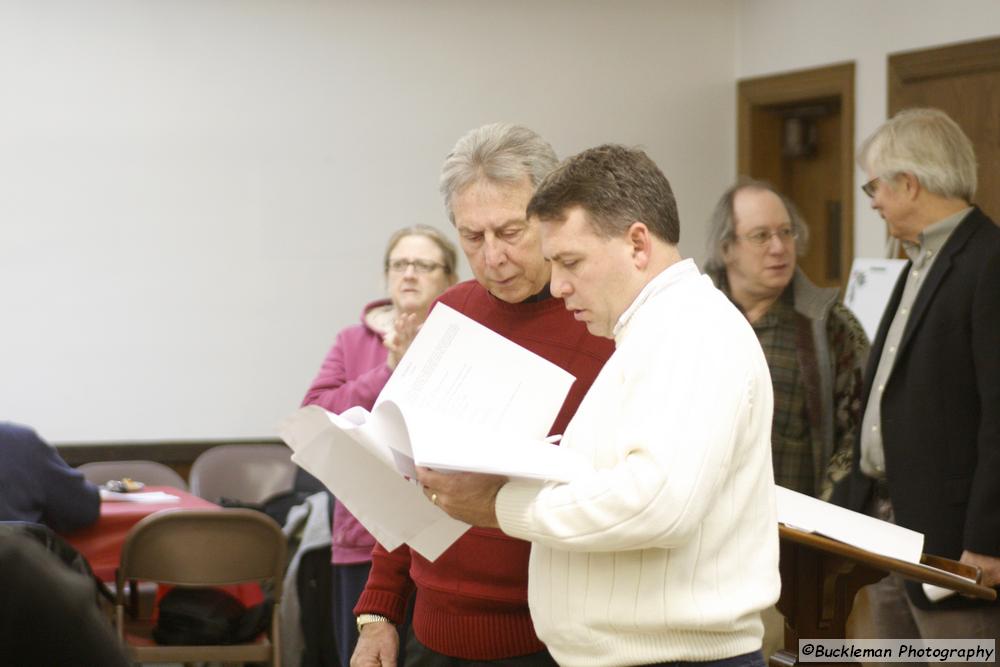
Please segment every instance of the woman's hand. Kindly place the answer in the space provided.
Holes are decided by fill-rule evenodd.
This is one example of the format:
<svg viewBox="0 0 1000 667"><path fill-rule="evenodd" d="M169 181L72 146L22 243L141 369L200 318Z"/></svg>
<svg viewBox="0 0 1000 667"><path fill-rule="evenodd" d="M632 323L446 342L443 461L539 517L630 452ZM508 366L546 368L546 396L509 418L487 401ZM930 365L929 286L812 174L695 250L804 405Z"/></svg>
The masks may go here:
<svg viewBox="0 0 1000 667"><path fill-rule="evenodd" d="M421 324L415 313L401 313L394 321L392 329L386 333L383 339L383 343L388 350L387 365L390 370L394 370L417 334Z"/></svg>

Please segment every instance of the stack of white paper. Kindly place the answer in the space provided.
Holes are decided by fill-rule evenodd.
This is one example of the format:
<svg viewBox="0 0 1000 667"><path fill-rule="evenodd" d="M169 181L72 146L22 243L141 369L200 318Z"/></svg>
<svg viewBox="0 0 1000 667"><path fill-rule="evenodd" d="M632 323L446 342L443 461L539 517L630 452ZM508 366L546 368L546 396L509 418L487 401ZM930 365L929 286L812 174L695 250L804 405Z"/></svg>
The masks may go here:
<svg viewBox="0 0 1000 667"><path fill-rule="evenodd" d="M814 532L868 551L919 565L923 549L924 536L918 532L834 505L777 485L776 498L778 521L807 532Z"/></svg>
<svg viewBox="0 0 1000 667"><path fill-rule="evenodd" d="M556 446L545 438L575 378L564 370L440 303L434 309L376 401L371 413L357 406L337 416L312 405L298 411L287 420L280 434L294 452L292 459L322 481L388 550L405 543L432 561L469 527L452 519L428 501L413 479L416 465L442 470L482 472L517 477L566 481L590 469L575 453Z"/></svg>
<svg viewBox="0 0 1000 667"><path fill-rule="evenodd" d="M778 486L776 490L777 513L779 522L804 531L823 535L877 554L920 565L923 551L924 535L918 532L834 505L806 495ZM921 585L929 600L935 602L955 594L954 590L925 583ZM928 569L936 569L926 565L921 566ZM949 576L960 577L949 572Z"/></svg>

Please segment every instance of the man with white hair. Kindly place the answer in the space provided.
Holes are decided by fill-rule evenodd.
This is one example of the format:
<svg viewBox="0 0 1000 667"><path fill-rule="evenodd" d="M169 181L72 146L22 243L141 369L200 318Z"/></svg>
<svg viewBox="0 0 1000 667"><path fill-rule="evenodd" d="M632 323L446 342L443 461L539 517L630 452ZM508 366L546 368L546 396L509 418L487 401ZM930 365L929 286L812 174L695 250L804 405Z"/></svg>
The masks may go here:
<svg viewBox="0 0 1000 667"><path fill-rule="evenodd" d="M526 206L544 176L558 164L552 147L536 133L524 127L498 123L471 130L458 141L442 167L440 190L475 278L452 287L438 300L572 373L576 379L551 431L561 434L612 350L611 342L589 335L584 324L576 320L549 290L550 268L542 253L539 222L527 220ZM401 623L410 594L415 595L411 628L406 641L406 665L457 667L495 663L510 667L546 667L556 664L534 631L527 604L529 543L489 528L472 528L433 563L403 546L391 553L376 544L367 585L355 608L361 635L350 664L355 667L396 665L399 639L393 624Z"/></svg>
<svg viewBox="0 0 1000 667"><path fill-rule="evenodd" d="M901 241L909 260L888 303L872 347L863 396L865 408L859 437L855 442L851 474L835 489L833 501L925 534L924 551L983 568L983 585L1000 585L1000 229L972 202L976 187L976 162L971 142L953 120L937 109L911 109L895 115L866 140L859 151L859 161L869 179L862 188L886 223L890 234ZM918 585L892 575L863 590L869 604L860 604L851 627L853 636L875 638L996 638L1000 633L1000 605L956 597L931 603Z"/></svg>

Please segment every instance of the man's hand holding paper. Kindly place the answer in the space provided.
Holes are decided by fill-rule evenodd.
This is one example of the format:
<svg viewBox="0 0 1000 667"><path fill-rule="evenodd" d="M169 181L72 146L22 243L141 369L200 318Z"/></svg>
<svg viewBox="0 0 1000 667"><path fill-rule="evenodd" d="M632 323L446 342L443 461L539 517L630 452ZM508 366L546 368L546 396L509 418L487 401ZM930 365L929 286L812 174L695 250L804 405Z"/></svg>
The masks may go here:
<svg viewBox="0 0 1000 667"><path fill-rule="evenodd" d="M496 497L500 488L509 481L507 476L463 472L453 473L441 473L428 468L417 467L418 479L423 486L425 496L452 517L473 526L493 528L500 528L496 517L495 506Z"/></svg>

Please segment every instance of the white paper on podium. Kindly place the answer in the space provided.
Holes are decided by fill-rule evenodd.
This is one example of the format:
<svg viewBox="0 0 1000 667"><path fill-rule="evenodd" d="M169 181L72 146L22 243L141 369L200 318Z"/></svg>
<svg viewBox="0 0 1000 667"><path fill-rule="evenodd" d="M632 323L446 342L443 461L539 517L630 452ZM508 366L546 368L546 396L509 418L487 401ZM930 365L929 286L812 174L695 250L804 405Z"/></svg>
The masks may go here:
<svg viewBox="0 0 1000 667"><path fill-rule="evenodd" d="M780 486L775 486L778 521L794 528L823 535L868 551L919 565L923 549L924 536L920 533L843 508Z"/></svg>
<svg viewBox="0 0 1000 667"><path fill-rule="evenodd" d="M880 321L893 290L906 261L901 259L856 258L853 262L845 296L844 303L858 319L870 340L874 339Z"/></svg>
<svg viewBox="0 0 1000 667"><path fill-rule="evenodd" d="M959 581L963 580L976 583L974 579L965 577L921 563L924 537L921 533L861 514L776 485L776 497L778 521L788 526L828 537L874 553L915 564L925 570L938 572ZM923 582L922 587L925 594L931 602L936 602L956 594L955 590Z"/></svg>
<svg viewBox="0 0 1000 667"><path fill-rule="evenodd" d="M462 470L565 482L591 468L576 454L544 440L574 380L573 375L444 305L437 304L376 401L371 413L356 407L336 416L313 405L299 410L286 420L280 434L294 452L292 459L323 482L387 550L405 542L432 561L468 528L429 502L416 484L403 478L415 476L415 464L442 470Z"/></svg>

